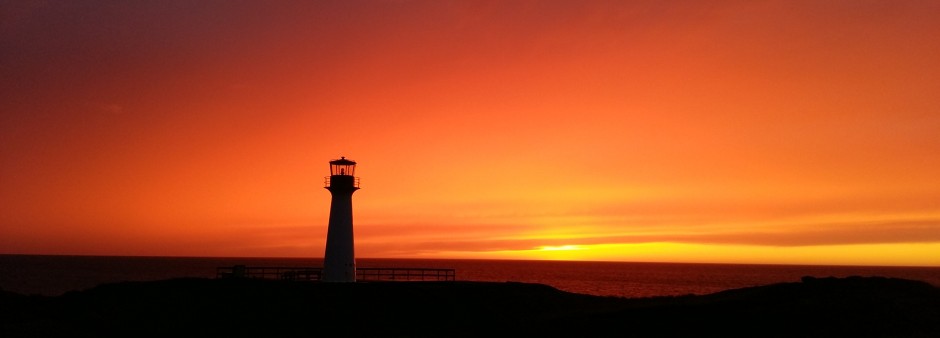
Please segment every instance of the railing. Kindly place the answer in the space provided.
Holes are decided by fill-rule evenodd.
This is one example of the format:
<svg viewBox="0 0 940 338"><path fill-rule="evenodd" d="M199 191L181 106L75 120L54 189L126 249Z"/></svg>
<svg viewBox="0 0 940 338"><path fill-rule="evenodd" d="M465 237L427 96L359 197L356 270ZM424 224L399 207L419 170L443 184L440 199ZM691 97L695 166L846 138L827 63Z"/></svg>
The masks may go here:
<svg viewBox="0 0 940 338"><path fill-rule="evenodd" d="M230 267L217 267L216 278L250 278L308 281L320 281L322 273L322 268L300 267L249 267L242 265L238 265ZM421 268L356 268L357 281L455 281L455 269Z"/></svg>
<svg viewBox="0 0 940 338"><path fill-rule="evenodd" d="M241 265L237 265L232 267L218 267L216 278L253 278L270 279L293 280L320 280L320 276L322 272L322 268L292 267L249 267Z"/></svg>
<svg viewBox="0 0 940 338"><path fill-rule="evenodd" d="M455 269L421 268L357 268L357 280L370 281L455 281Z"/></svg>
<svg viewBox="0 0 940 338"><path fill-rule="evenodd" d="M325 176L324 181L324 187L330 187L331 180L330 179L331 176ZM353 185L355 188L359 188L360 186L360 178L358 177L354 177L353 184Z"/></svg>

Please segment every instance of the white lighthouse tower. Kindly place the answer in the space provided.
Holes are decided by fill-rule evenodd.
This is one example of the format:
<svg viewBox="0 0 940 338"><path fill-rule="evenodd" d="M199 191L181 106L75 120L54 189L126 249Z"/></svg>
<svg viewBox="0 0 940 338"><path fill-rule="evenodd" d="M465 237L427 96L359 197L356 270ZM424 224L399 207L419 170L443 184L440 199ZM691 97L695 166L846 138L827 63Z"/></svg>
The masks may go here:
<svg viewBox="0 0 940 338"><path fill-rule="evenodd" d="M341 159L329 161L331 176L326 178L325 187L331 192L332 196L324 263L321 280L325 282L356 282L356 270L354 254L353 222L352 211L352 194L359 189L359 178L354 176L356 163L341 156Z"/></svg>

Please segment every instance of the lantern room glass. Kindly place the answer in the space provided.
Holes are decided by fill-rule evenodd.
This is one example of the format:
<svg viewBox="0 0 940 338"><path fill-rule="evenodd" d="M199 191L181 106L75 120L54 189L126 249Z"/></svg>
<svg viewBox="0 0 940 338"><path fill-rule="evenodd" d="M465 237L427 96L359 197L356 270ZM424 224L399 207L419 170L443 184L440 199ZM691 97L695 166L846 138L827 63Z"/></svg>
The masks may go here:
<svg viewBox="0 0 940 338"><path fill-rule="evenodd" d="M332 176L354 176L355 170L356 162L349 160L345 159L345 157L340 158L342 159L330 161L330 171Z"/></svg>

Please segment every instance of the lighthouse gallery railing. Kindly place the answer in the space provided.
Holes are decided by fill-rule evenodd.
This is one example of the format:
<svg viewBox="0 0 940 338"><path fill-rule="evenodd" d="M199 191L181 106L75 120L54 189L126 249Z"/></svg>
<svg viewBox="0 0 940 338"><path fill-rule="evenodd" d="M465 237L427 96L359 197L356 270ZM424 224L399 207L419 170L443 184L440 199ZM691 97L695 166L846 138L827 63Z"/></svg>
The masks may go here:
<svg viewBox="0 0 940 338"><path fill-rule="evenodd" d="M326 176L324 179L324 187L329 187L331 186L330 177L332 176ZM359 188L360 186L360 178L358 177L354 177L353 185L355 188Z"/></svg>

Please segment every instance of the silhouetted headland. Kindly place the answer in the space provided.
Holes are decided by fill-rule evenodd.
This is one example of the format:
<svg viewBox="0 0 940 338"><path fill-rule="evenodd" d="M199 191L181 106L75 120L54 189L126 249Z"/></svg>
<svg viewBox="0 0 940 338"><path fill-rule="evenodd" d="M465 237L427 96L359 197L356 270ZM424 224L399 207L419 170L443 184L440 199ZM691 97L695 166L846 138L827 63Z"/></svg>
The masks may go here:
<svg viewBox="0 0 940 338"><path fill-rule="evenodd" d="M295 282L255 279L172 279L163 281L114 283L52 297L30 296L0 291L0 337L50 336L219 336L228 335L270 337L278 336L425 337L529 336L752 337L940 337L940 289L924 282L880 277L818 278L804 277L802 281L730 290L713 294L631 299L585 295L560 291L547 285L509 282L376 282L342 283Z"/></svg>

